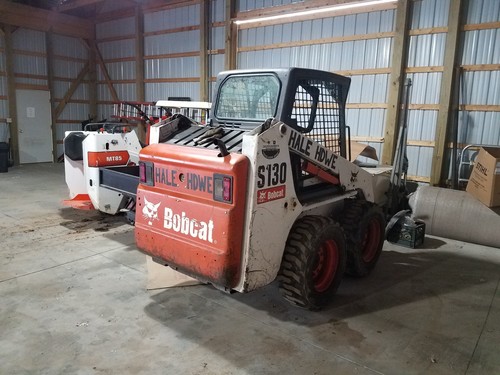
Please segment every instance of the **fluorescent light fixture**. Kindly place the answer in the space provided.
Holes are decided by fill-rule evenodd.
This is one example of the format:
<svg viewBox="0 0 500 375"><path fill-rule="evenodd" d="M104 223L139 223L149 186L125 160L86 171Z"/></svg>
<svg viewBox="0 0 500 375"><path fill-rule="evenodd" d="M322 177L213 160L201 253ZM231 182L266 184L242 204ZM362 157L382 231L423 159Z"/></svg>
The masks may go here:
<svg viewBox="0 0 500 375"><path fill-rule="evenodd" d="M387 3L393 3L399 0L374 0L372 1L368 1L335 5L333 6L325 7L286 14L281 14L273 16L266 16L258 18L239 20L233 22L238 25L253 23L258 22L271 21L288 18L294 18L303 16L314 15L322 13L333 12L348 9L358 8Z"/></svg>

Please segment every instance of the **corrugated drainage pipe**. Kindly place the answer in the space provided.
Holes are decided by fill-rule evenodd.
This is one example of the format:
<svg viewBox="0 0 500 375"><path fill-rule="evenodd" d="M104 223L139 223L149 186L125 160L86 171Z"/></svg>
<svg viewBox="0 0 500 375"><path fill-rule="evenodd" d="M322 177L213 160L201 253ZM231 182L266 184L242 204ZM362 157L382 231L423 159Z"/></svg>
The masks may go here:
<svg viewBox="0 0 500 375"><path fill-rule="evenodd" d="M421 186L410 198L410 206L413 212L412 218L425 221L427 234L473 243L500 248L500 207L492 209L487 207L466 192L435 187Z"/></svg>

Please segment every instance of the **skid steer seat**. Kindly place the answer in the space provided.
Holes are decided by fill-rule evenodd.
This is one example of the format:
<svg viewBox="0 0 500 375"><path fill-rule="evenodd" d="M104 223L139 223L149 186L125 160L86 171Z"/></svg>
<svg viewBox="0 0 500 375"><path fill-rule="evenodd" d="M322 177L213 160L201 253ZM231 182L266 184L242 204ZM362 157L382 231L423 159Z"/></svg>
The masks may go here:
<svg viewBox="0 0 500 375"><path fill-rule="evenodd" d="M75 132L70 134L65 138L63 142L64 150L64 154L69 158L74 161L83 160L83 154L82 143L86 136L83 132Z"/></svg>

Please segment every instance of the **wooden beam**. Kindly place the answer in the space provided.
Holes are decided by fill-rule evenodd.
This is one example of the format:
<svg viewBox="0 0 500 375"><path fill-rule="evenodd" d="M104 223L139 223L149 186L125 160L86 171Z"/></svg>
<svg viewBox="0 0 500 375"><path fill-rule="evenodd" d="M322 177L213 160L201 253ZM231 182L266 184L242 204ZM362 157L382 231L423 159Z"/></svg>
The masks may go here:
<svg viewBox="0 0 500 375"><path fill-rule="evenodd" d="M55 10L59 12L66 12L72 10L81 8L90 5L95 5L95 4L103 2L105 0L72 0L74 1L67 2L63 4L61 4L53 8L53 10Z"/></svg>
<svg viewBox="0 0 500 375"><path fill-rule="evenodd" d="M136 56L135 65L136 75L135 79L136 89L136 100L141 102L145 100L144 73L144 15L140 6L138 4L136 8L135 27L135 36L136 34L135 45Z"/></svg>
<svg viewBox="0 0 500 375"><path fill-rule="evenodd" d="M75 37L94 38L94 25L92 21L52 11L20 4L5 0L0 0L0 23L13 26L26 27L47 32L52 29L54 33Z"/></svg>
<svg viewBox="0 0 500 375"><path fill-rule="evenodd" d="M200 101L209 101L209 85L208 78L210 75L209 57L208 52L210 44L210 32L211 26L210 24L211 4L209 0L201 0L200 7L200 78Z"/></svg>
<svg viewBox="0 0 500 375"><path fill-rule="evenodd" d="M238 37L238 27L233 21L236 15L236 0L226 0L225 25L225 69L227 70L236 69L237 61L237 51L238 45L237 41Z"/></svg>
<svg viewBox="0 0 500 375"><path fill-rule="evenodd" d="M5 37L4 35L6 65L7 83L7 91L9 100L8 103L8 112L11 120L10 127L10 134L11 140L10 145L15 165L20 165L19 152L19 143L17 114L16 89L14 71L14 60L12 36L13 28L11 25L5 25L4 27Z"/></svg>
<svg viewBox="0 0 500 375"><path fill-rule="evenodd" d="M384 136L385 140L381 160L383 164L392 164L396 146L396 142L398 135L399 116L401 107L401 99L404 85L405 69L407 59L409 34L410 6L411 0L400 0L397 4L395 35L393 41L392 66L390 76L390 83L388 97L388 107L386 115L385 133Z"/></svg>
<svg viewBox="0 0 500 375"><path fill-rule="evenodd" d="M276 49L292 47L296 47L326 44L353 41L376 39L386 38L390 38L394 37L394 32L381 32L379 33L364 34L360 34L338 37L332 37L317 39L305 40L272 44L268 44L248 47L239 47L237 52L243 52Z"/></svg>
<svg viewBox="0 0 500 375"><path fill-rule="evenodd" d="M435 138L436 147L434 149L430 180L431 185L440 185L444 163L444 157L448 133L448 125L451 121L453 108L453 95L454 89L459 89L455 85L455 68L459 65L459 61L457 61L459 45L461 16L463 5L463 0L454 0L450 5L449 9L448 32L446 40L444 61L443 65L448 68L442 73L439 103L439 110L437 120Z"/></svg>
<svg viewBox="0 0 500 375"><path fill-rule="evenodd" d="M54 111L55 119L59 119L58 118L64 109L67 103L81 83L84 78L87 74L89 70L89 62L87 62L79 73L75 80L72 83L62 99L57 106Z"/></svg>
<svg viewBox="0 0 500 375"><path fill-rule="evenodd" d="M47 67L47 77L50 97L51 117L52 144L53 161L56 162L58 157L57 152L57 139L56 122L55 124L56 117L54 107L55 103L54 98L55 93L54 76L54 33L50 30L45 34L46 44L46 49L47 55L46 59Z"/></svg>
<svg viewBox="0 0 500 375"><path fill-rule="evenodd" d="M98 113L97 98L98 94L97 85L97 60L95 50L94 48L91 48L91 43L84 41L84 44L88 46L89 68L88 78L89 82L89 115L88 113L89 118L97 120Z"/></svg>
<svg viewBox="0 0 500 375"><path fill-rule="evenodd" d="M145 76L144 53L144 14L141 7L137 3L135 10L135 47L136 51L135 56L135 77L136 97L136 101L142 102L145 101L145 84L144 80ZM146 125L142 121L137 128L137 134L140 141L147 144L148 140L146 139L147 133Z"/></svg>
<svg viewBox="0 0 500 375"><path fill-rule="evenodd" d="M118 102L120 101L118 97L117 93L114 87L101 54L97 45L97 43L93 43L93 45L97 62L100 67L105 79L105 81L110 91L113 101Z"/></svg>

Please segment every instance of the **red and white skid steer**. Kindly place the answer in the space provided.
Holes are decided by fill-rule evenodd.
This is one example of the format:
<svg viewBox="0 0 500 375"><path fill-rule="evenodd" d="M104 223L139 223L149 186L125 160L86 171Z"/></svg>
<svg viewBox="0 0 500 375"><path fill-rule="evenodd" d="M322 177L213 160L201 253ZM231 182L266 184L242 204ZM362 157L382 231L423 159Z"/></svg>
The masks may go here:
<svg viewBox="0 0 500 375"><path fill-rule="evenodd" d="M160 133L159 129L163 129L165 123L171 122L171 118L191 116L193 122L204 125L211 103L184 101L163 100L156 103L121 102L115 104L113 117L116 122L87 123L82 131L66 131L64 142L65 179L69 190L70 199L63 201L65 205L79 209L90 210L95 209L108 214L114 215L125 209L134 209L134 199L135 193L131 196L116 187L112 189L101 183L101 175L104 169L111 169L117 166L122 173L137 174L138 169L133 167L138 165L140 149L145 145L159 142ZM138 135L138 128L142 123L147 127L145 143L141 142Z"/></svg>
<svg viewBox="0 0 500 375"><path fill-rule="evenodd" d="M135 234L137 246L156 261L228 292L249 292L277 280L283 296L292 303L308 309L318 309L330 301L345 273L357 276L367 275L378 261L384 241L386 219L398 210L392 198L401 187L390 184L391 167L363 168L348 160L348 143L345 121L345 105L351 79L333 73L292 67L291 69L222 72L218 77L210 124L206 127L194 124L173 128L160 143L141 148L139 156L139 183L129 189L137 192L136 201Z"/></svg>

